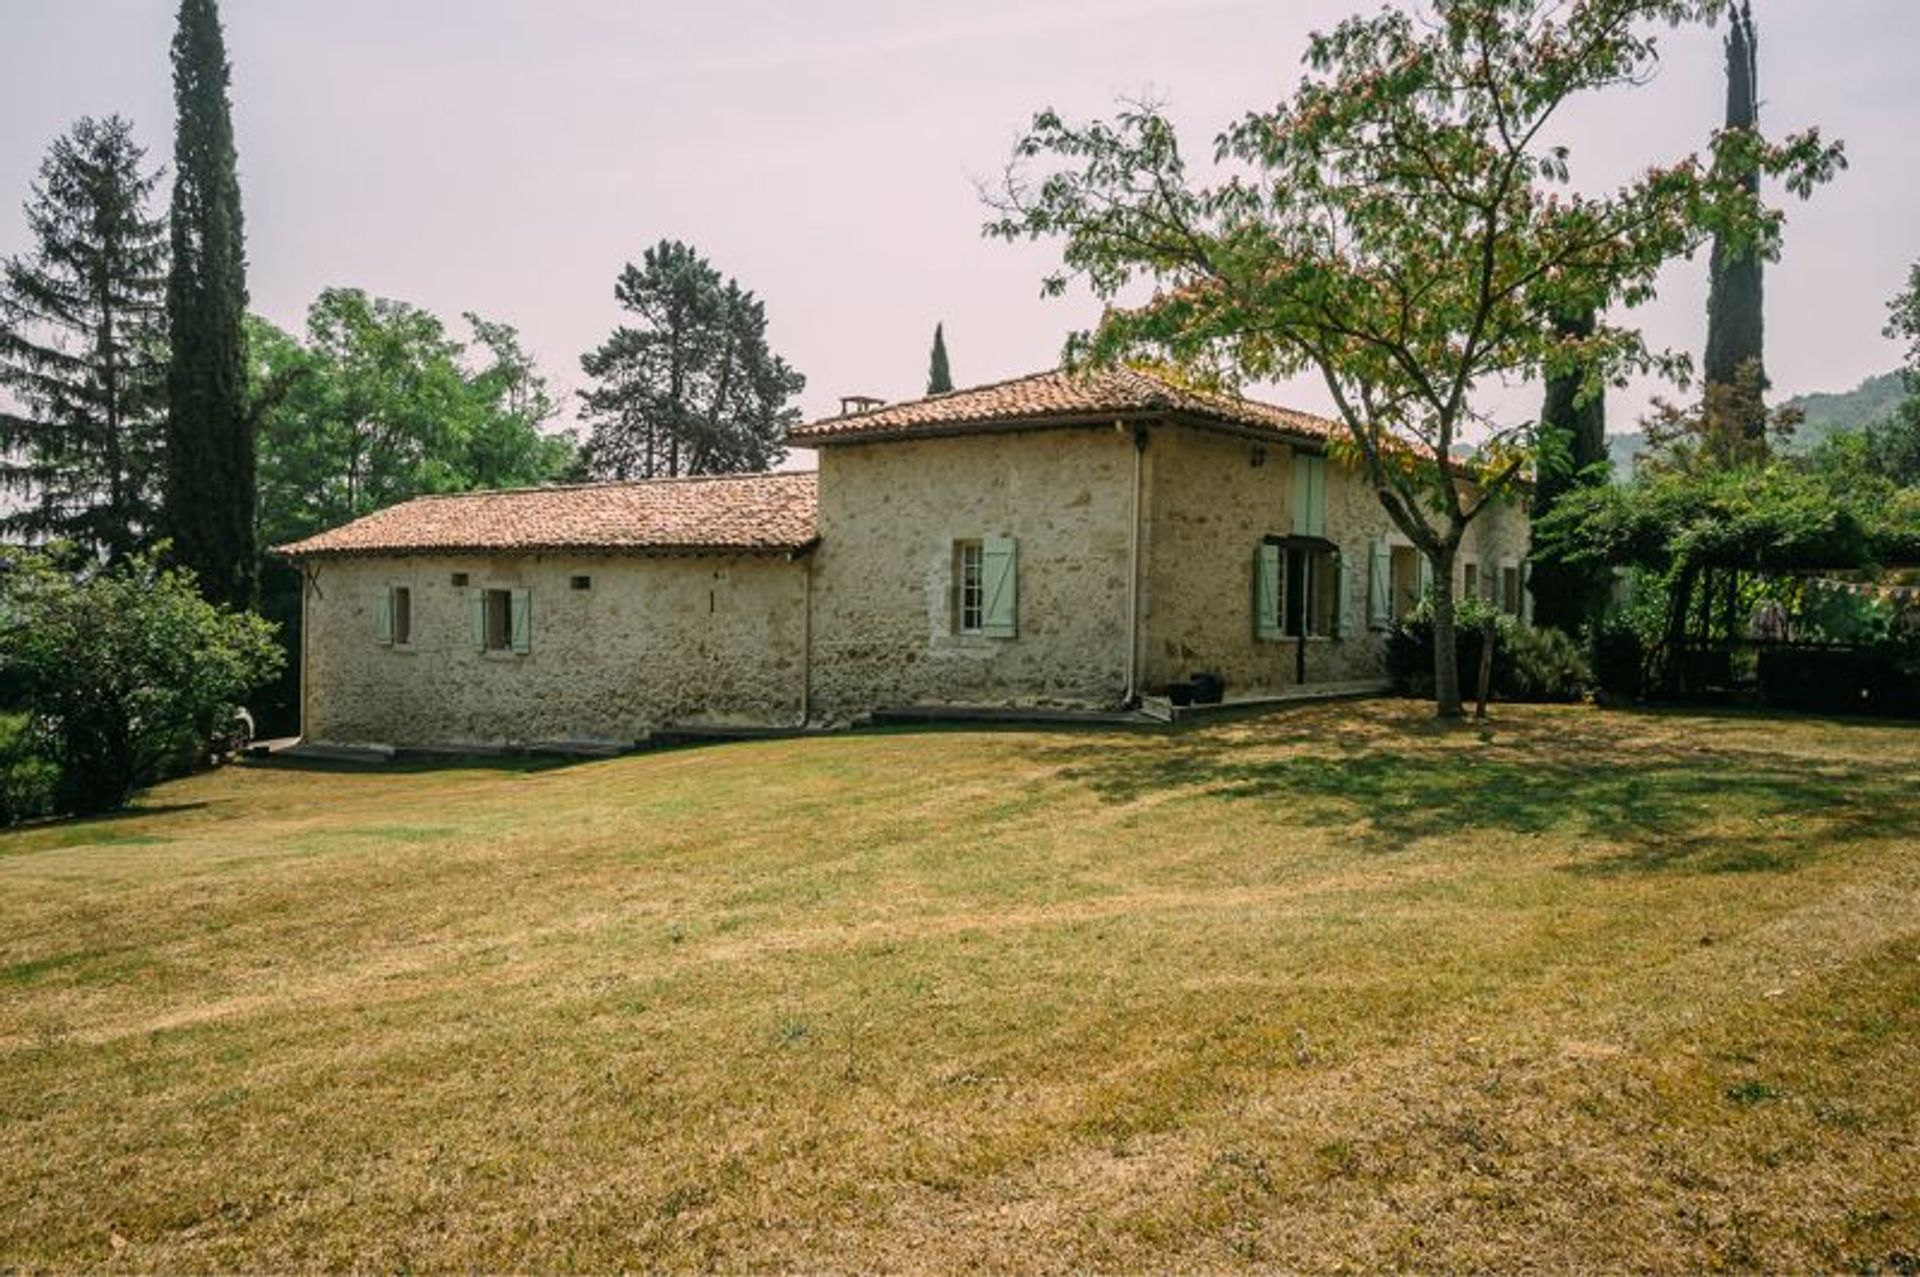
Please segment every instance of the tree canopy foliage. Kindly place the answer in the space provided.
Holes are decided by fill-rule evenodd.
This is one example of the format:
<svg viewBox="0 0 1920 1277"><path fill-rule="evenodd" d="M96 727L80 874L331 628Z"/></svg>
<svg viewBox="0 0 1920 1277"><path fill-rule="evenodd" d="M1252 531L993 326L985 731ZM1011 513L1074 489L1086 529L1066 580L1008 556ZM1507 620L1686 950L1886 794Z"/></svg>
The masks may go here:
<svg viewBox="0 0 1920 1277"><path fill-rule="evenodd" d="M18 407L0 406L0 485L15 500L0 518L0 529L33 543L63 540L98 558L120 559L149 543L161 498L167 345L164 314L165 222L148 211L160 175L145 168L129 122L118 117L81 119L51 146L25 211L34 248L0 266L0 383Z"/></svg>
<svg viewBox="0 0 1920 1277"><path fill-rule="evenodd" d="M784 434L800 417L791 401L804 387L806 380L768 347L765 305L733 278L725 278L690 245L664 240L646 251L640 266L627 265L616 282L615 297L635 321L617 328L602 345L582 357L582 369L597 383L581 395L591 427L583 451L584 466L597 478L624 479L766 470L784 457Z"/></svg>
<svg viewBox="0 0 1920 1277"><path fill-rule="evenodd" d="M251 324L252 376L256 396L273 401L260 418L261 529L268 545L293 540L422 493L533 485L559 478L573 460L571 442L542 429L558 411L553 397L512 327L468 314L473 342L460 341L435 315L404 302L373 297L359 289L336 288L325 290L309 309L304 340L256 318Z"/></svg>
<svg viewBox="0 0 1920 1277"><path fill-rule="evenodd" d="M1718 234L1764 257L1778 252L1782 218L1732 175L1758 168L1803 196L1844 162L1840 148L1811 131L1775 144L1751 132L1719 134L1712 159L1685 154L1599 195L1573 189L1571 155L1553 131L1563 106L1582 96L1642 83L1657 67L1656 34L1662 26L1703 20L1724 6L1704 0L1437 0L1428 19L1395 8L1350 19L1310 40L1307 75L1290 98L1230 125L1215 141L1216 181L1194 179L1168 119L1152 104L1134 105L1112 120L1079 125L1043 110L1019 145L989 235L1062 240L1063 269L1045 283L1056 294L1078 278L1111 303L1097 329L1070 342L1069 357L1108 361L1150 355L1234 381L1314 371L1323 379L1347 428L1347 446L1395 523L1435 565L1437 698L1442 715L1461 712L1452 672L1452 561L1468 524L1524 472L1533 441L1533 422L1495 422L1477 402L1482 386L1580 367L1589 394L1635 371L1684 372L1684 357L1652 348L1615 314L1652 298L1661 266ZM1482 433L1476 485L1460 485L1448 460L1467 427ZM1568 338L1554 319L1591 310L1603 317L1585 338Z"/></svg>

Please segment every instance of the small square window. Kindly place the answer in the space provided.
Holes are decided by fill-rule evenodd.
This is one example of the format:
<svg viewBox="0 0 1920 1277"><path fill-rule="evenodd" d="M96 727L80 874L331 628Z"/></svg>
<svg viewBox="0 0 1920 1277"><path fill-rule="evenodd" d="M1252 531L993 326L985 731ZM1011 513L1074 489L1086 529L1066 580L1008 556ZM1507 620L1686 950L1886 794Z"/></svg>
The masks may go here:
<svg viewBox="0 0 1920 1277"><path fill-rule="evenodd" d="M588 575L573 575L570 580L571 589L584 591L592 589L592 578Z"/></svg>
<svg viewBox="0 0 1920 1277"><path fill-rule="evenodd" d="M469 574L464 572L451 573L451 585L456 588L464 588L468 586L469 582Z"/></svg>

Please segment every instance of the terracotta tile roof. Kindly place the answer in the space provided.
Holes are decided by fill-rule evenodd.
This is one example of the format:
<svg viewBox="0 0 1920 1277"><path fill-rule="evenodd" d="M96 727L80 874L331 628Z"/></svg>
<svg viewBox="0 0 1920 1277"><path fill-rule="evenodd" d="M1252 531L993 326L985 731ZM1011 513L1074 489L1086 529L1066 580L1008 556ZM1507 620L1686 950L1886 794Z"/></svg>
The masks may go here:
<svg viewBox="0 0 1920 1277"><path fill-rule="evenodd" d="M816 538L817 483L812 471L593 484L418 497L278 550L289 557L395 554L413 552L528 552L574 550L629 550L639 552L780 552L807 548Z"/></svg>
<svg viewBox="0 0 1920 1277"><path fill-rule="evenodd" d="M790 442L805 447L872 439L910 437L1154 415L1165 415L1289 438L1328 439L1342 428L1337 423L1312 415L1232 395L1206 393L1184 388L1144 372L1121 368L1072 373L1056 370L807 423L789 433Z"/></svg>

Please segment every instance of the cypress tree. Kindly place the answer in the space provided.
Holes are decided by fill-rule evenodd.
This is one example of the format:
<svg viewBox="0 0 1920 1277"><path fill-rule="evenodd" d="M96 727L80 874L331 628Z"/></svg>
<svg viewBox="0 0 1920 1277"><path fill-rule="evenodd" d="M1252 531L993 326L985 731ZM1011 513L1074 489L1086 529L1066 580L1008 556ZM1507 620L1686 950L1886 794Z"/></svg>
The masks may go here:
<svg viewBox="0 0 1920 1277"><path fill-rule="evenodd" d="M51 147L25 212L36 247L29 256L9 258L0 271L0 386L10 393L13 406L0 405L0 486L16 498L0 516L0 530L33 543L64 539L97 558L120 560L144 546L156 523L163 435L165 349L164 316L165 227L147 208L159 174L142 171L145 152L134 142L128 122L115 116L103 121L83 118Z"/></svg>
<svg viewBox="0 0 1920 1277"><path fill-rule="evenodd" d="M932 347L927 391L928 395L951 392L954 388L950 371L947 349L944 341L943 324L937 323Z"/></svg>
<svg viewBox="0 0 1920 1277"><path fill-rule="evenodd" d="M216 0L182 0L172 50L177 117L171 232L172 263L166 298L173 349L168 378L169 426L165 524L177 561L197 573L202 591L211 599L244 607L252 602L258 577L255 539L256 465L252 423L246 400L245 318L247 301L243 226L228 89L230 74Z"/></svg>
<svg viewBox="0 0 1920 1277"><path fill-rule="evenodd" d="M1724 405L1723 411L1738 418L1724 423L1729 432L1758 442L1766 439L1767 423L1762 395L1737 393L1742 382L1763 392L1767 386L1764 364L1763 265L1760 254L1750 246L1731 243L1723 236L1716 238L1711 257L1708 337L1704 365L1709 402ZM1728 88L1725 127L1729 135L1751 135L1758 129L1757 40L1749 0L1730 3L1731 29L1726 42ZM1737 176L1740 185L1753 194L1759 192L1760 176L1757 166L1749 166Z"/></svg>
<svg viewBox="0 0 1920 1277"><path fill-rule="evenodd" d="M1605 405L1602 393L1581 401L1584 369L1577 360L1549 378L1539 426L1539 461L1530 514L1537 523L1570 489L1606 482L1608 457L1605 435ZM1563 563L1536 554L1528 583L1534 600L1533 622L1577 634L1605 602L1606 569ZM1555 328L1563 343L1576 343L1592 338L1597 321L1593 310L1557 318Z"/></svg>

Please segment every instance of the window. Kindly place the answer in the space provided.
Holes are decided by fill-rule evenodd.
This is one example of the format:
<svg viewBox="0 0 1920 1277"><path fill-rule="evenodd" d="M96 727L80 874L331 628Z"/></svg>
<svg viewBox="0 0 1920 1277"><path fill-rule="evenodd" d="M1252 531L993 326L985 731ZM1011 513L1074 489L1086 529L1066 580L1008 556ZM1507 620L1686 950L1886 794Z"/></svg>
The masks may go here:
<svg viewBox="0 0 1920 1277"><path fill-rule="evenodd" d="M1500 602L1501 610L1511 616L1519 616L1521 611L1521 573L1517 564L1506 564L1501 567L1500 578Z"/></svg>
<svg viewBox="0 0 1920 1277"><path fill-rule="evenodd" d="M592 589L592 580L590 575L573 575L570 580L570 587L574 590L586 591Z"/></svg>
<svg viewBox="0 0 1920 1277"><path fill-rule="evenodd" d="M1425 592L1425 560L1418 550L1409 546L1392 546L1391 550L1390 615L1393 620L1401 620L1409 613Z"/></svg>
<svg viewBox="0 0 1920 1277"><path fill-rule="evenodd" d="M472 624L472 644L481 653L508 652L524 655L530 651L530 595L526 589L481 588L469 590Z"/></svg>
<svg viewBox="0 0 1920 1277"><path fill-rule="evenodd" d="M1478 564L1472 561L1466 561L1463 565L1463 579L1462 598L1469 599L1476 597L1480 591L1479 571Z"/></svg>
<svg viewBox="0 0 1920 1277"><path fill-rule="evenodd" d="M411 587L390 584L375 592L374 607L378 640L382 645L404 647L412 642Z"/></svg>
<svg viewBox="0 0 1920 1277"><path fill-rule="evenodd" d="M1017 543L1009 537L988 537L977 540L965 540L954 543L953 625L955 633L993 638L1013 638L1017 636Z"/></svg>
<svg viewBox="0 0 1920 1277"><path fill-rule="evenodd" d="M451 585L455 588L466 588L469 584L469 574L464 572L456 572L451 574Z"/></svg>
<svg viewBox="0 0 1920 1277"><path fill-rule="evenodd" d="M1262 543L1256 557L1255 623L1256 637L1269 640L1318 636L1333 637L1342 633L1341 605L1344 593L1344 569L1337 549L1320 545L1284 544L1276 538Z"/></svg>
<svg viewBox="0 0 1920 1277"><path fill-rule="evenodd" d="M1283 572L1285 603L1282 630L1287 637L1314 636L1332 636L1338 631L1336 622L1339 598L1337 556L1329 550L1294 547L1287 550Z"/></svg>

